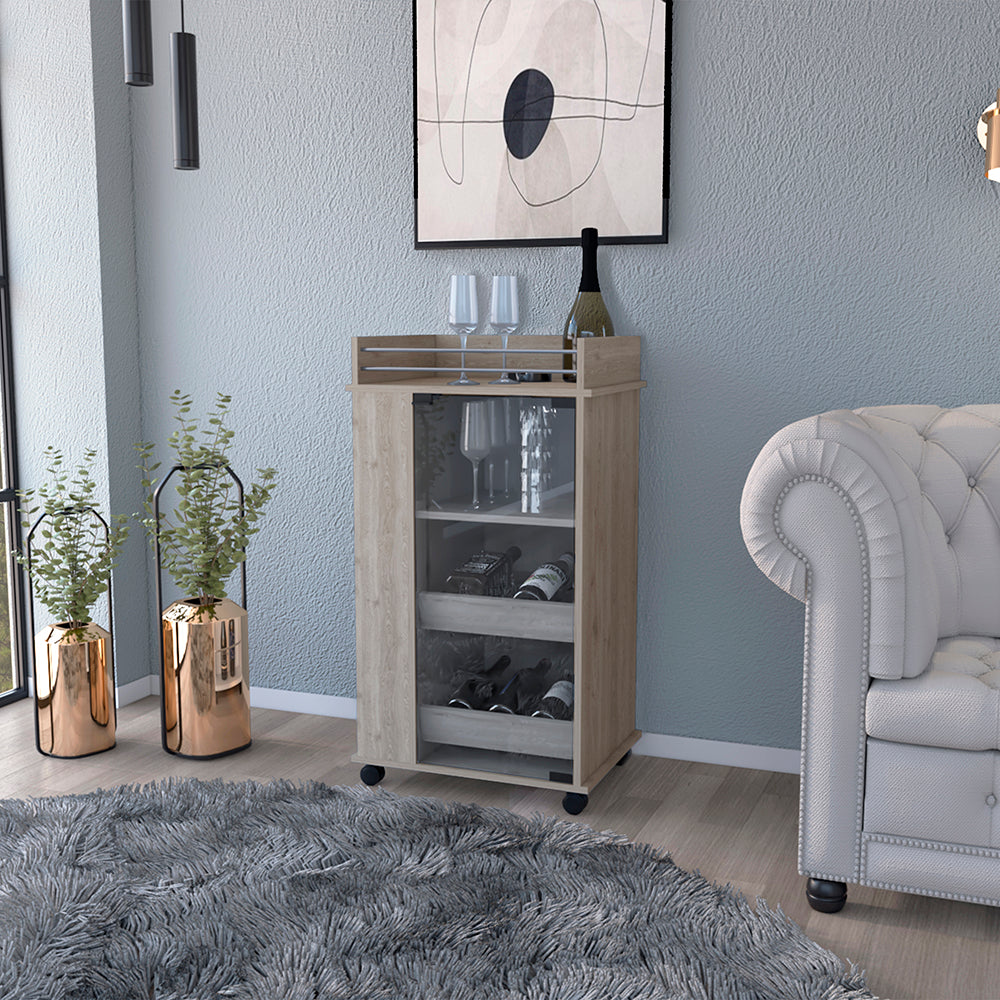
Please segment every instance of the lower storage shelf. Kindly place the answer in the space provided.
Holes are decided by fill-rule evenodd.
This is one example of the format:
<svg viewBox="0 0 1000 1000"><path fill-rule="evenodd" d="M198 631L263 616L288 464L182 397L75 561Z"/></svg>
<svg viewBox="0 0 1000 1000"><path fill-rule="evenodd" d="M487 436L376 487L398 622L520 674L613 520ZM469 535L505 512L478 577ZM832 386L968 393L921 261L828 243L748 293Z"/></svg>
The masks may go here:
<svg viewBox="0 0 1000 1000"><path fill-rule="evenodd" d="M583 790L573 785L572 762L566 759L518 754L501 754L491 750L444 745L433 748L418 765L418 769L463 776L472 776L472 772L480 772L478 777L500 781L509 781L546 787L565 785L568 790Z"/></svg>
<svg viewBox="0 0 1000 1000"><path fill-rule="evenodd" d="M418 626L427 629L572 643L574 639L574 606L570 603L533 601L432 592L422 592L417 595Z"/></svg>
<svg viewBox="0 0 1000 1000"><path fill-rule="evenodd" d="M573 755L573 722L542 718L495 713L432 705L424 705L419 708L420 735L424 742L460 747L498 751L533 756L571 760Z"/></svg>

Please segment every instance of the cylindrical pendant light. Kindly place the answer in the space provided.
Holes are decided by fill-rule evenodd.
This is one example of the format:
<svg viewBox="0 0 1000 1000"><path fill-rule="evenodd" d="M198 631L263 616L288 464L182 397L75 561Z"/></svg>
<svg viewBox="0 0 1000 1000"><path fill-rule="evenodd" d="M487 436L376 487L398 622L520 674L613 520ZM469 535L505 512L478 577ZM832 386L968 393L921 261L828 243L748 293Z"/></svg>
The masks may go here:
<svg viewBox="0 0 1000 1000"><path fill-rule="evenodd" d="M149 86L153 84L153 57L151 19L151 0L122 0L125 83L134 86Z"/></svg>
<svg viewBox="0 0 1000 1000"><path fill-rule="evenodd" d="M198 169L200 165L197 96L196 53L196 40L194 35L184 31L184 6L181 0L181 32L172 33L173 110L174 136L174 168L187 170Z"/></svg>

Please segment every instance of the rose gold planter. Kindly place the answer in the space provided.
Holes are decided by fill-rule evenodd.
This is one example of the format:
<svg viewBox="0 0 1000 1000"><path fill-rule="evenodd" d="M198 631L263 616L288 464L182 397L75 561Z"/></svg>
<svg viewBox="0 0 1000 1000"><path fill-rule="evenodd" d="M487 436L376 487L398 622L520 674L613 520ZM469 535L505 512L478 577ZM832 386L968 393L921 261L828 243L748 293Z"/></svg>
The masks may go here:
<svg viewBox="0 0 1000 1000"><path fill-rule="evenodd" d="M70 630L68 622L45 627L35 637L35 691L38 750L45 755L68 758L85 756L114 748L116 740L116 721L111 634L91 622L82 637L77 630Z"/></svg>
<svg viewBox="0 0 1000 1000"><path fill-rule="evenodd" d="M213 605L214 617L193 601L177 601L163 612L162 716L164 749L179 756L206 758L222 756L248 747L251 742L247 642L247 612L232 600L224 599Z"/></svg>

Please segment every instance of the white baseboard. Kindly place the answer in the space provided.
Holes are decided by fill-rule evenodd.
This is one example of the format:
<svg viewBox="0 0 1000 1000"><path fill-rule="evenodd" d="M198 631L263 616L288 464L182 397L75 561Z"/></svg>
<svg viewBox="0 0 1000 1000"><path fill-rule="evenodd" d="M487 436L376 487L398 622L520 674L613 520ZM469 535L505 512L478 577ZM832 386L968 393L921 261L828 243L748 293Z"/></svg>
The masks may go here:
<svg viewBox="0 0 1000 1000"><path fill-rule="evenodd" d="M649 733L645 733L633 748L635 754L788 773L799 773L800 752L795 750ZM356 699L251 687L251 706L261 707L341 718L357 719Z"/></svg>
<svg viewBox="0 0 1000 1000"><path fill-rule="evenodd" d="M159 696L159 680L157 676L149 675L116 688L116 703L118 707L123 707L149 696Z"/></svg>
<svg viewBox="0 0 1000 1000"><path fill-rule="evenodd" d="M357 719L356 699L343 697L288 691L250 686L250 704L254 707L340 718Z"/></svg>
<svg viewBox="0 0 1000 1000"><path fill-rule="evenodd" d="M356 699L280 690L250 686L250 706L340 718L356 719ZM117 705L121 707L150 696L159 696L159 678L151 675L117 688Z"/></svg>
<svg viewBox="0 0 1000 1000"><path fill-rule="evenodd" d="M788 749L651 733L644 733L633 749L636 754L669 758L673 759L798 774L800 769L800 750Z"/></svg>
<svg viewBox="0 0 1000 1000"><path fill-rule="evenodd" d="M697 762L749 768L785 773L799 773L800 752L796 750L659 734L646 732L632 749L636 754ZM250 706L338 718L357 719L356 699L250 686ZM148 696L159 696L159 679L154 676L148 676L117 688L118 706L124 706Z"/></svg>

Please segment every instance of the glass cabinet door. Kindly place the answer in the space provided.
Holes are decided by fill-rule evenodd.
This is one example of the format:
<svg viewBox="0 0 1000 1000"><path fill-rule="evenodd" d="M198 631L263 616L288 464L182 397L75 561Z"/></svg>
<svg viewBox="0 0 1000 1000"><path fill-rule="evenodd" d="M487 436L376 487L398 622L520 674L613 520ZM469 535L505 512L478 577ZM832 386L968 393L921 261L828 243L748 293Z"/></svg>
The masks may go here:
<svg viewBox="0 0 1000 1000"><path fill-rule="evenodd" d="M418 762L566 782L573 781L574 604L575 400L568 398L420 394L414 397L414 502L416 537L416 658L418 714Z"/></svg>

